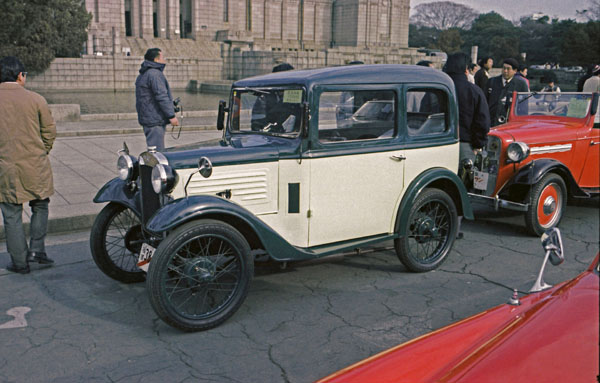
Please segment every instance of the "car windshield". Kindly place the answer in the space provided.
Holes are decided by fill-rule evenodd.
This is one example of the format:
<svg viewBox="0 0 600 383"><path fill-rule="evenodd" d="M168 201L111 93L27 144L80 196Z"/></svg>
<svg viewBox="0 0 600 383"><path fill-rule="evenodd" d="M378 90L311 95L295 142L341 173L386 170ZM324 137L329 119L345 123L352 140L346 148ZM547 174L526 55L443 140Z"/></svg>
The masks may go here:
<svg viewBox="0 0 600 383"><path fill-rule="evenodd" d="M296 136L300 130L302 117L304 94L303 89L241 88L233 90L233 96L230 131L234 133L243 133L252 132L265 134L289 136Z"/></svg>
<svg viewBox="0 0 600 383"><path fill-rule="evenodd" d="M592 98L592 94L573 93L563 92L533 92L529 93L518 93L517 98L517 104L515 110L516 116L555 116L577 118L585 118L588 114Z"/></svg>

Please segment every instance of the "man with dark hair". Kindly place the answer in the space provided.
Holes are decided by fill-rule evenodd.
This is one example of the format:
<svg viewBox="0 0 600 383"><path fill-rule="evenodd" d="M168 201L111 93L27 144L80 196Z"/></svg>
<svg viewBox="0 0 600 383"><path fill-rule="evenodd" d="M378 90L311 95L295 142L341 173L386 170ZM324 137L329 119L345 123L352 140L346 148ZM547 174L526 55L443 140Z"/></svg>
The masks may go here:
<svg viewBox="0 0 600 383"><path fill-rule="evenodd" d="M164 149L164 138L167 124L169 123L174 126L178 126L179 122L175 115L173 100L168 82L164 76L163 71L166 65L166 60L162 52L159 48L152 48L147 50L137 78L135 83L136 91L136 108L138 115L138 121L143 128L148 148L154 146L159 151Z"/></svg>
<svg viewBox="0 0 600 383"><path fill-rule="evenodd" d="M460 52L449 55L445 67L445 71L452 79L455 85L459 111L460 159L469 158L474 161L476 153L480 151L485 147L490 126L490 120L487 103L483 91L477 86L469 82L467 77L467 73L469 58L465 53Z"/></svg>
<svg viewBox="0 0 600 383"><path fill-rule="evenodd" d="M422 60L416 63L417 67L418 66L432 67L432 68L434 67L432 62L428 60Z"/></svg>
<svg viewBox="0 0 600 383"><path fill-rule="evenodd" d="M6 270L17 273L25 274L30 272L29 262L37 262L43 264L53 264L53 260L45 254L45 239L47 228L49 197L54 194L52 170L49 159L49 153L52 148L56 135L56 127L45 99L38 94L24 89L27 73L21 61L17 57L10 56L0 59L0 207L3 217L8 251L12 261ZM23 203L28 202L32 212L30 223L30 242L28 247L22 221Z"/></svg>
<svg viewBox="0 0 600 383"><path fill-rule="evenodd" d="M489 72L493 66L493 59L490 57L483 57L478 63L480 70L476 72L474 76L475 84L481 88L484 92L486 91L487 83L490 77Z"/></svg>
<svg viewBox="0 0 600 383"><path fill-rule="evenodd" d="M488 103L492 127L506 122L508 112L512 103L512 95L513 91L522 92L528 92L529 88L523 79L515 76L518 69L518 62L514 59L508 58L503 61L502 75L491 78L488 82L486 93Z"/></svg>
<svg viewBox="0 0 600 383"><path fill-rule="evenodd" d="M291 64L287 63L281 63L272 68L272 72L274 73L292 70L294 70L294 68Z"/></svg>
<svg viewBox="0 0 600 383"><path fill-rule="evenodd" d="M519 64L518 70L515 74L516 77L519 77L525 81L529 89L530 87L530 83L528 77L527 79L528 68L525 64L521 64L520 66Z"/></svg>

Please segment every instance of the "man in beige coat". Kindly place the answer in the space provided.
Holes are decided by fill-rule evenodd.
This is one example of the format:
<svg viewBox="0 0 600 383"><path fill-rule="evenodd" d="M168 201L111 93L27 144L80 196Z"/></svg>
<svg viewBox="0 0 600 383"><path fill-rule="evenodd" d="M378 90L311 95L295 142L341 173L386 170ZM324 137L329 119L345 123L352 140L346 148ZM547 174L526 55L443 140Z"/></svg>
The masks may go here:
<svg viewBox="0 0 600 383"><path fill-rule="evenodd" d="M54 261L47 257L44 244L47 228L49 198L54 192L52 171L48 155L53 145L56 135L56 127L45 99L38 94L24 88L27 74L23 65L16 57L9 56L0 59L0 207L3 217L8 250L13 262L7 266L7 270L18 273L25 274L30 271L28 262L32 261L51 265ZM28 201L32 211L30 227L30 243L28 248L22 221L22 205Z"/></svg>

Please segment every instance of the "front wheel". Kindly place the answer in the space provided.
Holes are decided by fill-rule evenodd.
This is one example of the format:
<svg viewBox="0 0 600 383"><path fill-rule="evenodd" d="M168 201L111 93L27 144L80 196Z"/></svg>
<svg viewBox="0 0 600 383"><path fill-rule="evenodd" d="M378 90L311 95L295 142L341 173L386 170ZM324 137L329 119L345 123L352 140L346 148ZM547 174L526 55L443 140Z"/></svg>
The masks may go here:
<svg viewBox="0 0 600 383"><path fill-rule="evenodd" d="M213 220L201 220L185 224L173 231L158 247L150 263L147 280L148 293L151 304L158 316L168 324L185 331L196 331L209 329L218 326L235 313L243 302L249 289L249 284L254 272L254 266L250 254L250 248L244 237L232 226L222 222Z"/></svg>
<svg viewBox="0 0 600 383"><path fill-rule="evenodd" d="M91 252L93 259L100 270L110 277L121 282L130 283L141 282L145 280L145 273L137 267L138 255L143 242L143 233L139 217L130 209L117 203L111 202L103 208L96 218L91 230L90 241Z"/></svg>
<svg viewBox="0 0 600 383"><path fill-rule="evenodd" d="M424 272L436 269L446 258L452 247L457 234L458 226L458 217L455 205L451 197L440 189L425 189L416 199L410 209L406 231L400 234L400 238L395 240L395 248L400 261L412 272Z"/></svg>
<svg viewBox="0 0 600 383"><path fill-rule="evenodd" d="M533 235L540 236L547 230L558 225L564 212L566 204L567 189L563 180L558 174L550 173L546 175L537 183L532 187L530 195L529 208L525 215L525 223L528 230Z"/></svg>

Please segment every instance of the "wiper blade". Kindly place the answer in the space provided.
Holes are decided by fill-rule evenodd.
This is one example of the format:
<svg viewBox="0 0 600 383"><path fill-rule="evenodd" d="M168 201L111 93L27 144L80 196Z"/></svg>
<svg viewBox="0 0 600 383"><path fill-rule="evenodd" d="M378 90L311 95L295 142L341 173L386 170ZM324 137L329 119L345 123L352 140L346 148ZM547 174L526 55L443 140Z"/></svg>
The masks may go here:
<svg viewBox="0 0 600 383"><path fill-rule="evenodd" d="M248 91L249 92L261 94L270 94L271 92L261 90L253 88L243 87L245 88L236 88L236 90Z"/></svg>
<svg viewBox="0 0 600 383"><path fill-rule="evenodd" d="M535 96L539 93L536 91L532 92L531 93L531 94L527 96L518 102L519 105L523 102L527 100L533 96Z"/></svg>

